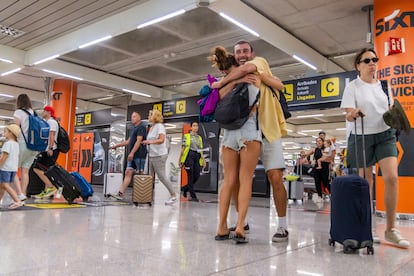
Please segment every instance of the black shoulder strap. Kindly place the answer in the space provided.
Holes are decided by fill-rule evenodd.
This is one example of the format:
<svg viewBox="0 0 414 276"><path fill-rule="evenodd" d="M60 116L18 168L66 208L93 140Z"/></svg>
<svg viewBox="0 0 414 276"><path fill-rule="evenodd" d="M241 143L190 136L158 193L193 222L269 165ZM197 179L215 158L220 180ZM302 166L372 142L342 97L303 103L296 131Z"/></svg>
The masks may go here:
<svg viewBox="0 0 414 276"><path fill-rule="evenodd" d="M390 106L390 99L388 87L388 82L386 80L382 80L380 81L381 83L382 89L385 94L386 94L388 101L388 106Z"/></svg>

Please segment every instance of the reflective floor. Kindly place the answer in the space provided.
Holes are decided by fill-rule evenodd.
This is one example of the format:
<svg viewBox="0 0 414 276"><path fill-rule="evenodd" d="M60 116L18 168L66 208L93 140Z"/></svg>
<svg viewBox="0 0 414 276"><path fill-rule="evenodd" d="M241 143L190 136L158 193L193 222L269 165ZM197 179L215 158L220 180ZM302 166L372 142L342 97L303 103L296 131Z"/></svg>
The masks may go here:
<svg viewBox="0 0 414 276"><path fill-rule="evenodd" d="M289 205L288 217L290 237L288 242L276 244L271 242L271 238L276 230L277 220L273 206L267 198L253 198L247 219L250 225L249 244L237 245L230 241L214 241L218 217L217 195L203 194L198 195L205 202L178 202L173 206L164 206L164 200L168 198L162 186L156 192L154 207L148 208L138 208L131 205L88 207L83 208L4 211L0 211L0 275L217 275L414 275L414 246L407 250L398 249L386 243L383 239L384 220L377 217L377 231L383 243L375 246L375 255L368 255L363 251L350 255L343 254L341 245L336 245L334 249L328 245L329 231L329 203L316 204L311 201L306 201L301 204L293 203ZM398 226L402 233L414 244L414 221L399 221ZM229 218L231 225L236 220L233 206Z"/></svg>

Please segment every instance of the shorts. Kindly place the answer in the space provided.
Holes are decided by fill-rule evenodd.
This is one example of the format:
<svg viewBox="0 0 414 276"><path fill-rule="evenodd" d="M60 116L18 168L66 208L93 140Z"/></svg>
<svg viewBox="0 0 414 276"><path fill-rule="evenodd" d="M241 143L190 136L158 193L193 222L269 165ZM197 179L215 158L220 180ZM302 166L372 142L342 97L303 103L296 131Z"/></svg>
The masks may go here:
<svg viewBox="0 0 414 276"><path fill-rule="evenodd" d="M6 171L0 170L0 183L13 183L15 178L16 172L12 171Z"/></svg>
<svg viewBox="0 0 414 276"><path fill-rule="evenodd" d="M250 141L257 141L261 142L262 140L261 135L262 137L260 126L258 130L258 123L256 118L256 113L252 113L249 118L245 123L240 129L230 130L224 129L222 145L225 147L238 151L246 146L243 142Z"/></svg>
<svg viewBox="0 0 414 276"><path fill-rule="evenodd" d="M36 161L37 165L36 167L45 171L52 166L56 164L56 160L57 160L59 154L59 150L55 149L54 151L53 149L53 155L51 156L48 155L47 152L43 152L39 153L36 157Z"/></svg>
<svg viewBox="0 0 414 276"><path fill-rule="evenodd" d="M266 138L263 139L261 154L261 160L265 169L266 172L273 169L285 169L285 162L283 153L283 149L281 141L281 139L278 139L270 143L268 142Z"/></svg>
<svg viewBox="0 0 414 276"><path fill-rule="evenodd" d="M375 165L379 161L387 157L397 157L398 153L396 145L396 140L395 129L391 128L383 132L376 134L365 135L365 146L366 166L369 167ZM355 135L352 133L348 139L347 156L347 163L348 167L353 168L357 167L355 156ZM357 139L358 161L359 167L362 168L363 166L362 141L362 136L357 134Z"/></svg>
<svg viewBox="0 0 414 276"><path fill-rule="evenodd" d="M133 160L127 163L127 170L128 168L140 171L144 171L145 166L146 158L134 158Z"/></svg>
<svg viewBox="0 0 414 276"><path fill-rule="evenodd" d="M19 167L29 169L33 163L34 160L37 154L37 152L28 149L25 142L21 143L19 143Z"/></svg>

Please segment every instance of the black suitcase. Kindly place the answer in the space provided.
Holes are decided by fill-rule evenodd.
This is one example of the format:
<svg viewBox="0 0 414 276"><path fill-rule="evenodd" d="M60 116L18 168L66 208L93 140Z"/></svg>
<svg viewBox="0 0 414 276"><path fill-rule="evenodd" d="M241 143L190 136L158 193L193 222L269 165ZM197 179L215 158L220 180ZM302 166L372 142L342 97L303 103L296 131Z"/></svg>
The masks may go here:
<svg viewBox="0 0 414 276"><path fill-rule="evenodd" d="M45 173L45 174L50 180L55 187L59 189L63 187L62 194L69 204L72 204L75 199L81 197L81 190L75 178L69 173L59 165L54 165L49 168Z"/></svg>
<svg viewBox="0 0 414 276"><path fill-rule="evenodd" d="M26 194L27 197L31 197L29 196L40 194L45 188L45 184L34 171L33 169L35 165L35 163L33 163L29 170L29 183L27 187Z"/></svg>
<svg viewBox="0 0 414 276"><path fill-rule="evenodd" d="M365 178L355 175L344 176L336 177L331 184L331 223L329 244L334 246L336 241L343 245L344 253L352 253L361 248L367 248L367 254L374 254L371 219L372 212L369 185ZM365 158L365 148L363 126L363 121L361 116L362 130L362 147L364 164L362 168L366 169ZM355 144L356 154L356 158L358 156L357 147Z"/></svg>

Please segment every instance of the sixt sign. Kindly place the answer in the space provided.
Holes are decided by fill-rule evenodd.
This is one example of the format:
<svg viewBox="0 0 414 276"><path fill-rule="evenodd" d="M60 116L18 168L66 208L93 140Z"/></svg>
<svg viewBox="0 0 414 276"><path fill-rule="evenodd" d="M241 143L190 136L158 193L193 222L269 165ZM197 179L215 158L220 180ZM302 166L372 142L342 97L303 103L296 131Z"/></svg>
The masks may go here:
<svg viewBox="0 0 414 276"><path fill-rule="evenodd" d="M389 15L385 17L378 20L377 21L375 26L376 30L376 36L378 36L385 32L391 31L396 29L399 28L409 28L414 27L414 11L405 11L400 14L400 10L396 9Z"/></svg>

